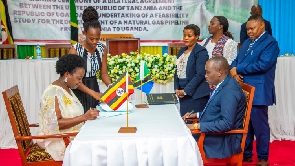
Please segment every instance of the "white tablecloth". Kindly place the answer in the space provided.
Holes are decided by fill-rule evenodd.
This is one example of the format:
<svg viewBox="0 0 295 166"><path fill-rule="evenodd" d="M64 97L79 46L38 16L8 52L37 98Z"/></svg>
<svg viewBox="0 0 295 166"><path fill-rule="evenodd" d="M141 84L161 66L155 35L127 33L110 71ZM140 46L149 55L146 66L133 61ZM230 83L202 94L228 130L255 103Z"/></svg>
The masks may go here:
<svg viewBox="0 0 295 166"><path fill-rule="evenodd" d="M40 99L43 91L48 85L59 77L55 71L55 66L56 60L0 60L0 77L1 81L0 86L0 92L2 93L5 90L15 85L18 85L20 93L27 116L30 123L38 123L38 111L40 103ZM1 93L0 101L0 148L16 147L12 131L7 112L5 106L3 98ZM33 129L31 132L34 134L38 133L37 129Z"/></svg>
<svg viewBox="0 0 295 166"><path fill-rule="evenodd" d="M59 77L55 71L55 60L43 60L39 61L35 60L0 60L0 93L14 85L18 85L25 109L30 123L38 123L38 118L39 100L44 89L51 83ZM271 131L271 139L274 140L286 139L291 140L295 140L295 105L293 104L295 100L295 88L292 86L295 85L295 80L293 76L293 71L295 71L295 57L280 57L277 64L275 85L276 87L277 105L269 107L269 120ZM0 148L16 147L11 127L2 97L0 97ZM169 93L173 92L173 83L168 83L167 85L155 84L151 92L154 93ZM137 89L134 94L131 95L130 100L140 101L141 95ZM107 88L101 82L100 89L103 91ZM146 100L145 94L142 94L143 101ZM37 130L33 130L32 133L37 134Z"/></svg>
<svg viewBox="0 0 295 166"><path fill-rule="evenodd" d="M44 89L52 82L59 78L59 74L56 74L55 66L56 60L0 60L0 93L15 85L18 85L19 89L29 122L30 123L38 123L39 102ZM9 120L5 106L3 98L1 94L0 101L0 148L15 148L16 144L14 138ZM155 84L151 92L156 93L173 92L173 83L168 83L167 85ZM130 100L136 100L141 101L141 95L139 91L135 89L135 93L130 96ZM103 83L99 83L101 91L104 92L106 87ZM38 134L38 129L31 128L32 135ZM142 100L146 102L146 97L144 93L142 96Z"/></svg>
<svg viewBox="0 0 295 166"><path fill-rule="evenodd" d="M164 165L171 166L195 166L202 165L202 161L199 150L193 137L181 118L175 105L164 105L156 106L154 105L147 109L133 109L131 114L129 114L129 126L133 126L137 127L137 133L118 133L119 127L126 127L126 115L117 116L108 118L100 117L95 120L86 122L77 136L67 148L64 159L64 166L104 166L108 165L113 166L145 166L149 165L154 166L160 166Z"/></svg>
<svg viewBox="0 0 295 166"><path fill-rule="evenodd" d="M271 130L271 140L279 140L283 139L290 140L295 140L295 87L294 89L295 83L295 79L294 75L295 67L295 57L279 57L277 62L275 79L276 101L276 105L269 107L269 122Z"/></svg>

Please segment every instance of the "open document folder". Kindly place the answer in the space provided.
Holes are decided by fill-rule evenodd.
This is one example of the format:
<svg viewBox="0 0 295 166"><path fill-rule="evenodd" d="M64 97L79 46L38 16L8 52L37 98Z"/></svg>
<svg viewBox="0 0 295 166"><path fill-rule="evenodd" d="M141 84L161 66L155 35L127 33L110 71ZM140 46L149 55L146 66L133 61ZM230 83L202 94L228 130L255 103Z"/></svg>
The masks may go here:
<svg viewBox="0 0 295 166"><path fill-rule="evenodd" d="M126 115L126 111L127 107L126 102L127 104L126 100L116 111L112 110L107 104L103 103L102 103L98 106L97 107L98 110L100 110L99 116L102 117L111 117L115 116ZM133 112L130 111L135 107L130 103L128 101L128 112L129 114Z"/></svg>

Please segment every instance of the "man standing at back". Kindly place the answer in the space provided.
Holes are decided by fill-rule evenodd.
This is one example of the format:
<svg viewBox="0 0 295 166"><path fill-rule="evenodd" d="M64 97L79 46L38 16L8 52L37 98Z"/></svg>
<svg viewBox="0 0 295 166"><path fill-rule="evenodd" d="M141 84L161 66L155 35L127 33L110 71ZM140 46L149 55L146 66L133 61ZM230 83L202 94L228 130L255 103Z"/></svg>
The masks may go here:
<svg viewBox="0 0 295 166"><path fill-rule="evenodd" d="M270 130L268 122L268 106L275 104L275 86L274 88L275 70L277 61L277 57L279 54L279 49L277 41L265 30L265 22L259 13L249 17L246 27L249 38L243 44L236 58L231 65L231 74L237 81L241 81L255 87L255 91L249 126L244 155L244 162L252 162L253 141L255 135L257 146L256 144L256 149L258 156L258 162L257 166L268 166L269 147L270 137Z"/></svg>
<svg viewBox="0 0 295 166"><path fill-rule="evenodd" d="M247 33L246 24L248 22L246 22L241 25L240 37L240 41L241 45L242 45L244 41L248 39L249 37ZM251 11L250 14L253 15L258 14L262 16L262 9L260 5L256 4L251 7ZM264 19L265 26L265 30L271 35L272 35L272 31L270 22Z"/></svg>

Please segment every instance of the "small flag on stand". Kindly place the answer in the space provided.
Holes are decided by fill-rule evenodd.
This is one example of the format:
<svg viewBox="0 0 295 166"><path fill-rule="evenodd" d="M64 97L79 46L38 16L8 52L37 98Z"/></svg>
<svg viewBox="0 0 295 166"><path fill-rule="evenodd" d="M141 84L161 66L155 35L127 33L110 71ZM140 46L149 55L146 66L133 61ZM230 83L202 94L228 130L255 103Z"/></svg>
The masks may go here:
<svg viewBox="0 0 295 166"><path fill-rule="evenodd" d="M116 110L125 102L130 95L134 93L134 89L133 84L131 81L131 79L128 75L128 72L125 72L124 74L120 76L120 78L107 89L101 96L101 100L105 102L111 109Z"/></svg>
<svg viewBox="0 0 295 166"><path fill-rule="evenodd" d="M140 66L140 72L136 79L135 84L134 82L134 87L140 90L141 90L147 94L149 94L152 88L154 83L152 79L146 63L145 61L141 61Z"/></svg>
<svg viewBox="0 0 295 166"><path fill-rule="evenodd" d="M2 40L2 44L14 44L14 41L12 32L12 28L10 20L10 18L8 10L7 0L0 0L0 14L1 24Z"/></svg>
<svg viewBox="0 0 295 166"><path fill-rule="evenodd" d="M78 42L78 21L76 15L76 11L75 0L70 0L70 19L71 35L71 41L70 39L71 44L74 44Z"/></svg>

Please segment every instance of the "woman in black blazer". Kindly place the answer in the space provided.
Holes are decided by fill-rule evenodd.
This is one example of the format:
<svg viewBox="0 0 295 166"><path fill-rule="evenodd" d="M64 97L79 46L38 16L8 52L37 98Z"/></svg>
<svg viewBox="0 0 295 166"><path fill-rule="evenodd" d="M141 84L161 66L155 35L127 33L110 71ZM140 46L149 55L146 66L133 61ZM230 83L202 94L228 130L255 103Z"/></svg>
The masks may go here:
<svg viewBox="0 0 295 166"><path fill-rule="evenodd" d="M183 34L183 41L185 45L179 52L177 56L177 67L175 72L174 81L174 88L175 92L179 99L180 105L180 112L181 116L188 112L194 110L194 112L201 112L204 108L209 98L209 86L205 79L205 66L206 62L209 58L207 50L202 46L197 43L200 33L200 29L197 25L191 24L184 27Z"/></svg>

